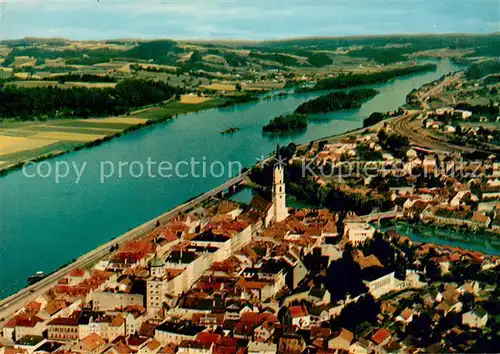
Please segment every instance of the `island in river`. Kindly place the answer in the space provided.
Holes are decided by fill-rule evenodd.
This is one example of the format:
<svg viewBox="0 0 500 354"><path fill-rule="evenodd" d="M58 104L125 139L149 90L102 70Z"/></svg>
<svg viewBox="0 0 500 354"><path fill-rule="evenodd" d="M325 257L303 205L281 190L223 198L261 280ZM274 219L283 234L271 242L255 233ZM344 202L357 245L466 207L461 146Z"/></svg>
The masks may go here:
<svg viewBox="0 0 500 354"><path fill-rule="evenodd" d="M261 154L266 156L275 148L278 137L262 134L262 126L273 117L288 114L303 102L320 96L321 92L308 92L238 105L223 109L217 108L194 112L134 131L99 146L62 155L42 163L53 168L63 161L80 166L87 161L85 172L77 186L72 178L61 179L57 185L52 178L26 178L20 170L12 172L1 178L2 198L2 246L0 250L0 298L23 287L28 276L38 271L50 272L73 259L131 228L191 198L215 187L227 180L227 176L200 178L190 176L183 178L135 178L128 173L100 184L100 161L105 160L116 165L119 161L137 161L145 163L148 156L155 161L188 161L193 157L201 159L205 156L207 163L219 161L226 165L231 161L239 161L244 166L252 166ZM413 89L461 68L448 60L437 61L437 71L421 72L386 83L370 86L381 92L358 109L327 113L308 122L308 129L293 136L280 136L279 141L283 146L293 141L299 144L359 128L363 119L375 111L383 112L396 110L406 102L406 95ZM241 128L240 132L221 137L220 131L235 125ZM163 115L167 108L156 107L147 114ZM168 106L169 113L185 108L176 103Z"/></svg>
<svg viewBox="0 0 500 354"><path fill-rule="evenodd" d="M358 108L364 103L378 94L377 90L365 88L367 89L356 89L347 93L340 91L327 94L303 103L297 107L293 113L286 115L281 115L272 119L269 123L262 128L263 133L277 133L282 134L303 131L307 129L307 114L334 112L344 110Z"/></svg>
<svg viewBox="0 0 500 354"><path fill-rule="evenodd" d="M346 93L341 91L337 92L333 92L308 101L299 105L294 113L303 114L322 113L338 111L348 109L359 108L363 103L377 95L379 91L372 89L356 89Z"/></svg>
<svg viewBox="0 0 500 354"><path fill-rule="evenodd" d="M281 115L272 119L269 123L262 128L263 133L283 133L298 132L303 131L307 129L307 116L302 114L293 113L286 115Z"/></svg>
<svg viewBox="0 0 500 354"><path fill-rule="evenodd" d="M221 134L225 135L226 134L232 134L240 130L240 128L236 127L231 127L226 129L222 131L221 130Z"/></svg>

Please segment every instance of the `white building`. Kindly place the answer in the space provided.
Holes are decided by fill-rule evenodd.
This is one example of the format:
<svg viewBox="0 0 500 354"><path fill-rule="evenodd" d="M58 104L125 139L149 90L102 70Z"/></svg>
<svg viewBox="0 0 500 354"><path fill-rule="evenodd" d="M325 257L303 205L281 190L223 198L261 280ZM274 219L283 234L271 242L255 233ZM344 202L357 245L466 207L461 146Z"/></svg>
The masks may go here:
<svg viewBox="0 0 500 354"><path fill-rule="evenodd" d="M371 239L375 233L375 229L367 223L353 222L346 222L345 227L344 236L348 238L346 239L353 244L357 244L365 242L367 239Z"/></svg>
<svg viewBox="0 0 500 354"><path fill-rule="evenodd" d="M372 280L364 281L369 289L370 293L376 298L377 298L383 295L396 289L396 284L395 273L391 272L380 277Z"/></svg>
<svg viewBox="0 0 500 354"><path fill-rule="evenodd" d="M251 341L248 344L248 354L273 354L277 353L277 344L275 343L267 343Z"/></svg>
<svg viewBox="0 0 500 354"><path fill-rule="evenodd" d="M481 307L477 307L475 310L467 312L462 315L462 323L463 325L467 325L470 327L479 328L483 328L486 324L488 320L488 315L485 310Z"/></svg>
<svg viewBox="0 0 500 354"><path fill-rule="evenodd" d="M137 294L120 293L106 292L102 292L97 291L89 293L88 300L93 302L93 309L96 311L105 311L125 308L132 305L136 305L143 306L143 295Z"/></svg>
<svg viewBox="0 0 500 354"><path fill-rule="evenodd" d="M274 222L280 222L286 219L288 215L288 212L286 206L286 199L284 177L284 171L283 167L280 162L275 164L273 175L273 193L272 200L273 198L274 218ZM277 151L279 151L279 147Z"/></svg>

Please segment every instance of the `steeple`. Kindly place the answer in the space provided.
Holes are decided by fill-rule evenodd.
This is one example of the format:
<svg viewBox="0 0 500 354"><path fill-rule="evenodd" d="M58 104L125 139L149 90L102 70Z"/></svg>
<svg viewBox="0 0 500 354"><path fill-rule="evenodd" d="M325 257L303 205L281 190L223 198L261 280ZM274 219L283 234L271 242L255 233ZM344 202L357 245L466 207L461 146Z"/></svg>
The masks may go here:
<svg viewBox="0 0 500 354"><path fill-rule="evenodd" d="M273 193L272 198L273 200L274 222L279 222L284 220L288 216L288 212L286 206L286 199L284 177L284 171L279 153L280 147L278 142L276 150L276 162L274 166L273 173L273 187L272 189Z"/></svg>

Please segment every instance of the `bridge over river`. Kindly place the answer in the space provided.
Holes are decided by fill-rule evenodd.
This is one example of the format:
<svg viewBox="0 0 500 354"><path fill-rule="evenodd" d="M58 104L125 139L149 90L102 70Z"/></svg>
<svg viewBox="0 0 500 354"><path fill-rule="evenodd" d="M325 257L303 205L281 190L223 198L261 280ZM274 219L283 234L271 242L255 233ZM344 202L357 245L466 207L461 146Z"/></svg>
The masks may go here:
<svg viewBox="0 0 500 354"><path fill-rule="evenodd" d="M146 235L155 229L157 223L164 224L180 213L184 213L194 208L213 197L226 194L226 192L236 188L248 175L250 171L246 171L211 190L176 207L170 210L108 242L80 257L68 265L54 272L35 284L22 289L16 293L8 297L0 302L0 326L2 326L5 319L13 315L27 303L34 300L39 296L57 284L58 280L64 277L73 270L79 268L85 268L91 266L101 259L108 255L111 247L117 244L138 239Z"/></svg>

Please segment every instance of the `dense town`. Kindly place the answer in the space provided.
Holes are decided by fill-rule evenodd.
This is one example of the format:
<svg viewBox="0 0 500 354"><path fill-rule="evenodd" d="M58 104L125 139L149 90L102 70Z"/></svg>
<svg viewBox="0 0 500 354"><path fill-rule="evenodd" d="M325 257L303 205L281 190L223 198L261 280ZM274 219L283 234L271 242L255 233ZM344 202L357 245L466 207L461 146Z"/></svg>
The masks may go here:
<svg viewBox="0 0 500 354"><path fill-rule="evenodd" d="M278 162L272 166L272 186L270 195L256 193L248 205L215 198L162 224L143 238L112 246L107 257L89 268L73 270L48 291L5 320L2 330L0 354L50 353L115 354L138 353L362 353L495 351L499 346L500 317L498 278L500 257L433 243L416 243L392 230L381 232L378 227L388 220L401 219L416 223L453 224L471 233L480 230L497 234L500 223L500 204L490 201L497 199L500 188L498 163L482 163L476 178L447 174L458 157L448 159L428 149L405 145L395 148L387 141L393 134L387 125L375 132L342 139L337 142L320 142L295 151L285 166ZM332 208L287 208L285 184L295 163L313 161L313 172L329 163L333 170L361 153L376 152L384 165L383 173L369 178L357 175L340 177L347 193L373 189L389 196L390 205L369 214L338 213ZM400 186L389 185L396 170L388 167L400 150L403 168L398 169ZM440 186L418 185L418 178L411 174L420 168ZM335 183L334 177L308 176L319 189ZM437 168L442 160L445 170Z"/></svg>

